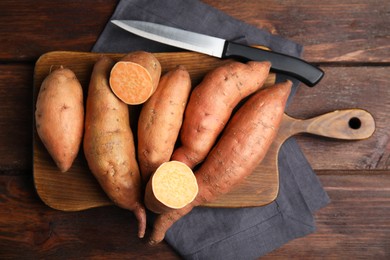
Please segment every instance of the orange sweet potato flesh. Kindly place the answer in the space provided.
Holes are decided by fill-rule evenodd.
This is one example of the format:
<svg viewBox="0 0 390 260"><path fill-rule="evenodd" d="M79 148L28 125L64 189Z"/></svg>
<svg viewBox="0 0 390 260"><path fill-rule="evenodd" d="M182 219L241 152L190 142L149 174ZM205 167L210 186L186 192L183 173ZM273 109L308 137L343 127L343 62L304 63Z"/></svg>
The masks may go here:
<svg viewBox="0 0 390 260"><path fill-rule="evenodd" d="M129 122L129 110L127 105L116 97L112 92L108 84L109 73L114 63L109 57L102 56L96 63L93 69L89 86L87 99L86 110L84 145L84 152L89 168L98 181L100 185L111 200L117 205L128 210L133 211L138 221L138 236L143 238L146 228L146 212L142 200L141 189L142 191L141 177L136 159L134 142L132 133Z"/></svg>
<svg viewBox="0 0 390 260"><path fill-rule="evenodd" d="M156 218L151 236L149 240L150 244L155 244L163 240L166 232L178 219L187 214L195 207L214 200L219 196L228 192L247 176L253 172L256 167L262 160L276 136L283 115L286 102L291 89L292 82L286 81L265 89L258 92L248 99L232 118L223 133L220 139L207 157L205 161L195 173L199 189L198 195L192 203L182 209L174 210L160 215Z"/></svg>
<svg viewBox="0 0 390 260"><path fill-rule="evenodd" d="M127 104L133 105L142 104L156 91L161 73L161 65L155 56L151 53L143 51L136 51L128 54L113 66L110 75L110 87L117 97Z"/></svg>
<svg viewBox="0 0 390 260"><path fill-rule="evenodd" d="M39 91L36 104L35 121L38 135L61 172L68 171L77 155L81 144L84 127L84 114L83 93L82 88L75 74L70 69L61 67L51 72L43 81Z"/></svg>
<svg viewBox="0 0 390 260"><path fill-rule="evenodd" d="M145 183L149 180L150 176L161 164L170 160L182 124L184 112L191 89L191 81L189 73L184 66L178 66L161 77L159 85L156 91L147 102L143 104L138 122L138 159L142 177Z"/></svg>
<svg viewBox="0 0 390 260"><path fill-rule="evenodd" d="M234 61L217 68L208 73L199 85L195 87L190 97L185 113L183 125L180 133L181 147L175 150L171 160L177 160L187 164L191 168L203 161L214 144L230 117L233 110L241 100L253 93L262 87L268 75L270 67L270 62L263 62L251 61L246 64Z"/></svg>

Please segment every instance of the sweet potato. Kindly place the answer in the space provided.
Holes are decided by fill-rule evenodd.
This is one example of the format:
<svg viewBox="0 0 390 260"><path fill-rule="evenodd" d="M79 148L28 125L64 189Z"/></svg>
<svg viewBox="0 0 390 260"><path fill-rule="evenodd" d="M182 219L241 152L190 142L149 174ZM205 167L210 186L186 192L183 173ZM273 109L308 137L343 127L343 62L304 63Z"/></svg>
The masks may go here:
<svg viewBox="0 0 390 260"><path fill-rule="evenodd" d="M231 119L219 140L197 172L195 173L199 189L198 195L192 203L181 209L172 211L159 215L155 221L153 230L149 242L153 244L160 242L164 237L167 230L179 219L191 211L193 207L201 205L207 202L211 202L219 196L228 192L247 176L253 172L256 167L262 160L276 136L283 114L286 101L290 92L292 83L288 81L260 91L247 100L244 104Z"/></svg>
<svg viewBox="0 0 390 260"><path fill-rule="evenodd" d="M161 65L155 56L149 52L137 51L128 54L115 64L111 70L109 82L112 90L119 99L128 104L135 105L144 103L155 91L158 85L161 73Z"/></svg>
<svg viewBox="0 0 390 260"><path fill-rule="evenodd" d="M150 176L161 164L170 160L182 124L184 112L191 89L191 81L189 73L183 66L180 66L162 76L158 87L156 91L142 107L138 123L138 159L142 177L145 183L149 180Z"/></svg>
<svg viewBox="0 0 390 260"><path fill-rule="evenodd" d="M81 144L84 126L84 114L83 93L82 88L75 74L70 69L66 68L60 67L49 74L43 81L39 91L36 103L35 120L37 132L41 140L61 172L66 172L72 166L73 162L77 155Z"/></svg>
<svg viewBox="0 0 390 260"><path fill-rule="evenodd" d="M225 126L233 110L241 100L262 87L268 75L270 67L270 62L261 62L251 61L246 64L238 62L233 62L223 65L208 73L199 85L195 87L190 97L185 113L183 125L180 133L181 147L175 150L172 159L184 162L191 168L203 161L214 144L217 138Z"/></svg>
<svg viewBox="0 0 390 260"><path fill-rule="evenodd" d="M163 162L154 173L147 184L145 194L145 204L148 209L159 214L175 209L179 209L184 207L193 201L198 192L198 187L197 182L192 170L184 163L176 161Z"/></svg>
<svg viewBox="0 0 390 260"><path fill-rule="evenodd" d="M87 100L86 111L84 144L84 151L87 162L90 169L109 198L117 205L134 213L138 221L138 236L143 238L146 228L146 212L143 204L141 201L141 177L136 159L134 142L132 133L129 122L129 113L128 106L116 97L112 92L108 84L109 73L114 63L109 57L102 56L96 63L93 69L89 86Z"/></svg>

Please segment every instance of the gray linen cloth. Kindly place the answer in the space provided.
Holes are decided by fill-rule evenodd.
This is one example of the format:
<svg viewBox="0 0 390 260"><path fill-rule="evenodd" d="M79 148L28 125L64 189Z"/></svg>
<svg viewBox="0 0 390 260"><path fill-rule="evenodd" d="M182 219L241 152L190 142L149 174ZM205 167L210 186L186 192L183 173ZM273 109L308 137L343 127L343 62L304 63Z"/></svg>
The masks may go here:
<svg viewBox="0 0 390 260"><path fill-rule="evenodd" d="M168 243L185 259L252 259L257 258L279 247L293 239L307 235L315 231L315 221L313 217L314 212L327 204L329 200L318 179L294 139L290 138L282 147L279 154L280 189L276 200L267 206L237 209L213 208L196 208L189 214L174 224L168 231L165 238ZM197 0L148 0L121 0L118 5L111 19L129 19L140 20L158 23L207 34L251 45L264 45L269 47L273 50L295 56L300 56L302 52L302 46L237 20L220 11ZM98 52L115 52L124 53L136 50L143 50L151 52L161 52L178 51L178 49L142 38L127 32L110 23L108 23L91 51ZM299 82L292 78L294 85L289 101L294 94ZM277 81L283 81L286 77L278 74Z"/></svg>

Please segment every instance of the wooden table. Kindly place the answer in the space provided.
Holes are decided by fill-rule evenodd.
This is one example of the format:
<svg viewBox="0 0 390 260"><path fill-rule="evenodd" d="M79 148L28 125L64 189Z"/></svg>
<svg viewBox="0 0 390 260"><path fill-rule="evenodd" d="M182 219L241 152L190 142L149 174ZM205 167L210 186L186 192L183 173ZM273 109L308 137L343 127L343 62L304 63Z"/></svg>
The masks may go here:
<svg viewBox="0 0 390 260"><path fill-rule="evenodd" d="M294 240L267 255L263 259L276 258L317 259L321 258L360 259L390 259L390 68L390 4L388 0L352 0L324 1L296 0L285 1L269 0L259 1L205 0L211 5L233 16L257 27L262 27L305 46L304 59L320 65L326 72L325 78L314 88L301 87L287 112L294 117L307 118L338 109L359 107L373 114L377 124L376 133L367 140L353 142L339 141L305 135L296 138L332 200L331 204L316 213L317 232L306 237ZM41 54L55 50L89 51L107 22L117 3L113 0L107 1L55 1L1 0L0 5L0 235L0 258L107 258L139 258L158 257L162 259L178 259L178 255L165 242L150 248L144 240L136 239L136 224L132 213L113 207L100 208L79 212L68 213L54 210L44 205L34 190L32 171L32 87L34 63Z"/></svg>

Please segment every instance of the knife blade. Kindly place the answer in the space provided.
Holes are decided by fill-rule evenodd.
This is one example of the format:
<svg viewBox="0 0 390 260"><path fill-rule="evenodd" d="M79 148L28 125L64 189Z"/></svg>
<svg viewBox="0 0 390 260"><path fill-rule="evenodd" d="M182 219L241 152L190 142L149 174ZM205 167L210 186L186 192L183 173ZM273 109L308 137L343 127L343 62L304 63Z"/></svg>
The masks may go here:
<svg viewBox="0 0 390 260"><path fill-rule="evenodd" d="M197 52L220 58L232 58L245 61L251 60L260 61L267 61L271 62L271 70L277 73L281 73L296 78L308 86L313 87L323 78L324 72L319 68L301 59L281 53L261 49L237 43L216 37L189 31L168 26L149 22L133 20L110 20L113 24L127 31L142 37L165 44L188 50Z"/></svg>

